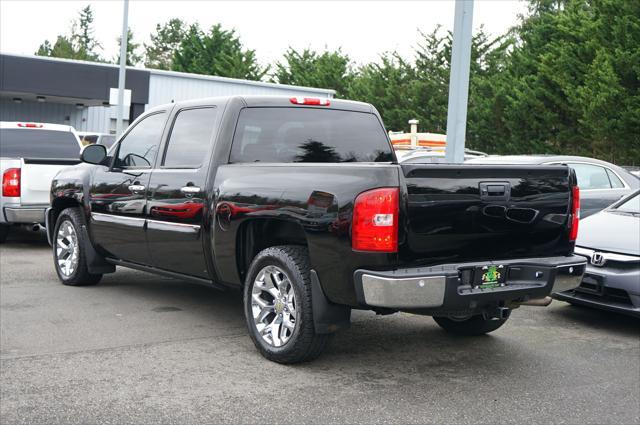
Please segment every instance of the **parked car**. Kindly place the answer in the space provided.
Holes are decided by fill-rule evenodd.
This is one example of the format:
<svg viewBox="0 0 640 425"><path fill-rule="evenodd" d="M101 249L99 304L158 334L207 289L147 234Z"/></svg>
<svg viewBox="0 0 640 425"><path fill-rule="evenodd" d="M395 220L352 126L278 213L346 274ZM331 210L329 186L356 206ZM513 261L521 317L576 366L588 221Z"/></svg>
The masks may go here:
<svg viewBox="0 0 640 425"><path fill-rule="evenodd" d="M378 112L369 104L333 99L264 97L214 98L159 106L140 116L108 154L102 145L89 145L81 155L85 165L61 171L51 184L52 207L46 215L57 275L65 285L95 284L119 265L221 288L243 288L244 312L250 336L259 351L267 358L285 364L308 360L320 355L332 333L349 326L351 309L370 309L384 314L403 311L432 316L445 331L476 336L496 330L506 322L512 309L578 285L586 265L584 257L572 255L578 222L579 195L573 170L566 166L514 166L398 164ZM186 204L202 207L197 214L183 213Z"/></svg>
<svg viewBox="0 0 640 425"><path fill-rule="evenodd" d="M84 146L91 144L102 144L108 149L114 144L116 140L116 136L112 134L104 133L82 132L77 132L78 135L81 141Z"/></svg>
<svg viewBox="0 0 640 425"><path fill-rule="evenodd" d="M579 287L569 291L553 294L556 298L574 304L579 304L631 315L640 318L640 190L602 211L580 222L580 234L576 244L575 253L586 257L589 261L586 272Z"/></svg>
<svg viewBox="0 0 640 425"><path fill-rule="evenodd" d="M477 164L566 164L575 170L581 193L581 218L585 218L603 209L640 188L640 180L623 168L607 162L591 158L576 156L529 155L519 155L515 156L491 156L472 159L466 162Z"/></svg>
<svg viewBox="0 0 640 425"><path fill-rule="evenodd" d="M79 156L81 145L73 127L55 124L37 123L0 122L0 172L2 176L2 193L0 199L0 243L4 242L12 225L21 224L36 230L45 223L44 213L49 204L49 193L53 176L64 167L79 163Z"/></svg>

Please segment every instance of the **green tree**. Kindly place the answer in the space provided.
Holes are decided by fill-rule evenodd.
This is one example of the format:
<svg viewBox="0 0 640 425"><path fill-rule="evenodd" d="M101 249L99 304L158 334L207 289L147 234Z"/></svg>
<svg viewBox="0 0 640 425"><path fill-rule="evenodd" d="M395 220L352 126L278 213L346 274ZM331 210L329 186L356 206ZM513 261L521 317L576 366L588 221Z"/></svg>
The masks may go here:
<svg viewBox="0 0 640 425"><path fill-rule="evenodd" d="M233 30L223 30L219 24L213 26L207 33L203 32L197 24L192 24L186 32L173 58L172 70L178 71L253 80L261 80L269 70L259 65L254 50L245 49Z"/></svg>
<svg viewBox="0 0 640 425"><path fill-rule="evenodd" d="M140 46L140 44L133 41L134 34L130 28L128 28L127 35L126 58L126 66L134 66L138 64L142 61L142 56L139 54L137 52ZM118 46L118 51L120 53L121 44L121 40L122 36L117 38ZM115 60L116 64L120 62L120 54L118 54Z"/></svg>
<svg viewBox="0 0 640 425"><path fill-rule="evenodd" d="M61 35L57 36L56 42L52 45L50 41L46 40L41 44L36 52L36 55L101 62L103 60L97 51L101 46L94 36L93 21L94 21L93 12L89 4L80 11L78 19L72 22L70 35Z"/></svg>
<svg viewBox="0 0 640 425"><path fill-rule="evenodd" d="M162 25L157 23L155 33L150 34L150 44L144 44L145 54L145 67L167 70L172 69L174 56L179 47L181 42L185 35L186 29L186 24L180 19L174 18Z"/></svg>
<svg viewBox="0 0 640 425"><path fill-rule="evenodd" d="M353 78L350 58L339 50L335 51L325 51L320 54L305 48L301 53L290 47L284 55L284 61L276 63L274 79L277 83L335 89L337 97L345 97Z"/></svg>
<svg viewBox="0 0 640 425"><path fill-rule="evenodd" d="M514 31L515 43L504 72L497 76L494 82L498 101L502 102L500 114L505 127L501 152L539 152L581 154L627 164L640 164L640 2L605 0L594 1L582 0L537 0L531 2L530 13Z"/></svg>
<svg viewBox="0 0 640 425"><path fill-rule="evenodd" d="M381 55L379 62L364 65L358 69L349 89L348 98L373 104L381 114L387 128L398 131L405 128L409 119L416 117L415 87L417 79L414 67L394 52L389 52Z"/></svg>

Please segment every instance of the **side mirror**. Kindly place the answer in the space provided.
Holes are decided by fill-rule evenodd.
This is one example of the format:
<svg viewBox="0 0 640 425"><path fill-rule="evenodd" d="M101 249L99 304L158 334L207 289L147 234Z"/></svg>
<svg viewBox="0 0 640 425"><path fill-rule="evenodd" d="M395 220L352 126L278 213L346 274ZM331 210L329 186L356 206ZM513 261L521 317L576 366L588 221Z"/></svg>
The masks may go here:
<svg viewBox="0 0 640 425"><path fill-rule="evenodd" d="M80 160L87 163L99 165L103 163L103 162L107 156L107 152L105 146L97 144L92 144L85 147L82 151L80 155Z"/></svg>

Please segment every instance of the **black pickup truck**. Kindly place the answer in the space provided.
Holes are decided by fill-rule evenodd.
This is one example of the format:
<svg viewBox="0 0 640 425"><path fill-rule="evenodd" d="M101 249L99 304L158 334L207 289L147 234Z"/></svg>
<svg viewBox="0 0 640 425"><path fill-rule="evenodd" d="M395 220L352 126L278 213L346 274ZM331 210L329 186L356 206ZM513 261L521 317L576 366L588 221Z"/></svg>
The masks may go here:
<svg viewBox="0 0 640 425"><path fill-rule="evenodd" d="M479 335L498 329L508 318L511 310L525 303L536 304L553 292L577 287L585 269L585 258L573 255L579 215L579 194L574 173L568 166L398 164L379 114L370 104L330 99L246 96L181 102L154 108L137 119L108 153L102 145L86 146L80 157L84 163L60 172L51 185L52 204L45 217L58 277L65 285L95 285L104 273L114 272L119 265L221 288L243 288L246 323L256 347L268 359L286 364L309 360L319 355L334 332L349 326L351 309L368 309L384 314L400 311L432 316L443 329L456 334Z"/></svg>

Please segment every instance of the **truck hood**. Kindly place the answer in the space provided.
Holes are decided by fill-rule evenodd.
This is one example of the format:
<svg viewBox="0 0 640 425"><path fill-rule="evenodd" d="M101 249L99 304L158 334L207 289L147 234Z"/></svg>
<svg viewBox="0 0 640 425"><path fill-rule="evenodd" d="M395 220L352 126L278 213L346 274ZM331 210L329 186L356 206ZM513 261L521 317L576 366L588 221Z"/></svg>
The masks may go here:
<svg viewBox="0 0 640 425"><path fill-rule="evenodd" d="M588 217L580 221L578 238L576 244L578 246L597 250L614 252L633 255L640 256L640 217L628 214L611 211L603 211L594 215Z"/></svg>

